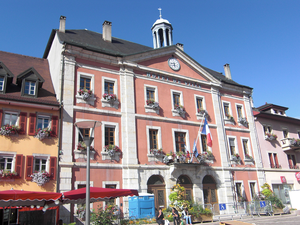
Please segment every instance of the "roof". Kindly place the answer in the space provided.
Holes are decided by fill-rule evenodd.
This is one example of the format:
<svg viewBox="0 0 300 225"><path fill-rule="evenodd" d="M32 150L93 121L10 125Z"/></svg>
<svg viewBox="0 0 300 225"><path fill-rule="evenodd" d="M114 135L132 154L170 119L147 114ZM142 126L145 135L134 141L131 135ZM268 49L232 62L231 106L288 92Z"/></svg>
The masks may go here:
<svg viewBox="0 0 300 225"><path fill-rule="evenodd" d="M12 84L8 85L5 94L0 94L0 99L11 100L48 105L52 105L59 106L59 104L56 98L50 75L48 60L46 59L39 58L27 56L6 52L0 51L0 60L11 72L14 76ZM16 82L18 74L19 75L31 68L31 70L33 67L44 80L43 86L39 89L37 98L27 97L21 95L21 88Z"/></svg>
<svg viewBox="0 0 300 225"><path fill-rule="evenodd" d="M288 110L288 108L286 107L281 106L273 104L270 104L266 103L266 104L256 108L261 111L266 111L272 108L282 110Z"/></svg>
<svg viewBox="0 0 300 225"><path fill-rule="evenodd" d="M62 42L68 44L92 51L110 55L118 57L123 57L149 51L156 51L153 48L128 41L117 38L112 37L112 42L104 41L102 37L102 34L95 32L87 30L66 30L65 33L61 32L59 33L57 29L53 29L44 53L43 58L47 58L49 52L51 47L52 42L56 33ZM252 89L253 88L243 85L239 84L232 80L225 77L223 74L210 69L203 66L198 63L201 67L217 79L222 82L229 84ZM165 20L163 19L159 19L156 21ZM163 47L166 48L173 46ZM186 53L182 52L189 57Z"/></svg>

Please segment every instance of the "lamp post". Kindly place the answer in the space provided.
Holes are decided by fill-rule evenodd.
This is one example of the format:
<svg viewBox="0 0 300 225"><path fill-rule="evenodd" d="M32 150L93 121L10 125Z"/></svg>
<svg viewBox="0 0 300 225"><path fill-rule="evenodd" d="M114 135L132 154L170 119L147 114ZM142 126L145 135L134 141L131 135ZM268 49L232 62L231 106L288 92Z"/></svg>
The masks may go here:
<svg viewBox="0 0 300 225"><path fill-rule="evenodd" d="M101 125L101 122L92 120L84 120L77 122L74 124L83 140L87 148L87 157L86 176L86 218L85 223L86 225L90 225L90 179L90 146L94 139L93 135L95 127L97 127ZM81 133L80 129L90 129L91 127L92 129L91 133L89 137L83 137L82 133Z"/></svg>

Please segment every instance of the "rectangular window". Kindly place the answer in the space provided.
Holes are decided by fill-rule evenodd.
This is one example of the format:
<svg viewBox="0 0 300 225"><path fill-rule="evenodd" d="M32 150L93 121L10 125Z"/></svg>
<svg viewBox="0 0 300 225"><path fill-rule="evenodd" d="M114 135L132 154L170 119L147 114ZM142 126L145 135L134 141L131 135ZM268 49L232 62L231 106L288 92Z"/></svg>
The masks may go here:
<svg viewBox="0 0 300 225"><path fill-rule="evenodd" d="M226 117L230 117L231 115L230 116L229 104L228 103L224 103L223 105L224 109L224 112Z"/></svg>
<svg viewBox="0 0 300 225"><path fill-rule="evenodd" d="M90 137L90 129L88 128L81 128L79 129L83 137L83 138L88 137ZM83 141L83 140L80 134L78 132L78 138L79 142Z"/></svg>
<svg viewBox="0 0 300 225"><path fill-rule="evenodd" d="M235 145L235 139L233 138L229 138L230 155L231 154L232 155L236 154Z"/></svg>
<svg viewBox="0 0 300 225"><path fill-rule="evenodd" d="M18 115L17 113L13 112L5 112L4 117L4 121L3 125L17 125Z"/></svg>
<svg viewBox="0 0 300 225"><path fill-rule="evenodd" d="M241 105L237 105L237 110L238 118L243 118L242 107Z"/></svg>
<svg viewBox="0 0 300 225"><path fill-rule="evenodd" d="M41 129L48 128L50 121L50 117L42 116L38 116L37 119L37 129Z"/></svg>
<svg viewBox="0 0 300 225"><path fill-rule="evenodd" d="M290 170L291 169L297 169L296 162L296 160L295 155L288 154L287 156L289 165Z"/></svg>
<svg viewBox="0 0 300 225"><path fill-rule="evenodd" d="M12 171L12 166L13 158L11 157L2 157L0 160L0 170L5 170Z"/></svg>
<svg viewBox="0 0 300 225"><path fill-rule="evenodd" d="M281 167L278 161L278 158L276 153L273 153L275 163L275 167L278 168L280 168Z"/></svg>
<svg viewBox="0 0 300 225"><path fill-rule="evenodd" d="M245 155L249 155L248 142L248 140L247 139L243 139L242 141L244 152Z"/></svg>
<svg viewBox="0 0 300 225"><path fill-rule="evenodd" d="M150 149L158 149L158 142L157 138L159 137L157 137L158 131L156 130L151 129L149 130L150 144Z"/></svg>
<svg viewBox="0 0 300 225"><path fill-rule="evenodd" d="M106 201L105 200L106 206L111 205L115 205L116 203L115 198L111 198L113 199L107 200ZM114 184L115 185L110 184L106 184L105 187L106 188L116 189L116 185Z"/></svg>
<svg viewBox="0 0 300 225"><path fill-rule="evenodd" d="M242 198L243 194L242 193L242 183L237 183L235 184L236 188L236 193L238 201Z"/></svg>
<svg viewBox="0 0 300 225"><path fill-rule="evenodd" d="M300 131L298 131L298 138L300 138Z"/></svg>
<svg viewBox="0 0 300 225"><path fill-rule="evenodd" d="M86 77L82 77L81 75L80 80L80 90L91 90L91 79Z"/></svg>
<svg viewBox="0 0 300 225"><path fill-rule="evenodd" d="M268 153L270 165L271 168L275 168L275 166L272 153Z"/></svg>
<svg viewBox="0 0 300 225"><path fill-rule="evenodd" d="M207 136L203 134L201 134L202 148L202 152L207 152L208 151L207 146Z"/></svg>
<svg viewBox="0 0 300 225"><path fill-rule="evenodd" d="M179 107L180 103L180 94L176 93L173 93L173 100L174 108L177 104Z"/></svg>
<svg viewBox="0 0 300 225"><path fill-rule="evenodd" d="M263 126L265 135L266 133L270 133L271 135L272 131L272 127L267 125L265 125Z"/></svg>
<svg viewBox="0 0 300 225"><path fill-rule="evenodd" d="M105 146L108 145L115 145L115 128L113 127L105 127Z"/></svg>
<svg viewBox="0 0 300 225"><path fill-rule="evenodd" d="M34 165L34 172L39 172L46 171L46 166L47 160L45 159L39 158L35 158Z"/></svg>
<svg viewBox="0 0 300 225"><path fill-rule="evenodd" d="M180 132L175 132L175 136L176 148L176 152L183 151L181 152L185 152L185 147L186 143L185 136L186 138L186 133Z"/></svg>
<svg viewBox="0 0 300 225"><path fill-rule="evenodd" d="M147 86L147 91L146 89L147 95L147 100L151 100L155 101L155 89L149 88Z"/></svg>
<svg viewBox="0 0 300 225"><path fill-rule="evenodd" d="M283 136L284 138L288 138L288 130L283 130Z"/></svg>
<svg viewBox="0 0 300 225"><path fill-rule="evenodd" d="M256 197L255 184L257 183L253 182L251 182L249 183L250 187L250 192L252 199Z"/></svg>
<svg viewBox="0 0 300 225"><path fill-rule="evenodd" d="M4 77L0 77L0 91L3 91L4 87Z"/></svg>
<svg viewBox="0 0 300 225"><path fill-rule="evenodd" d="M24 94L33 95L35 95L35 82L27 81L26 80L25 85Z"/></svg>
<svg viewBox="0 0 300 225"><path fill-rule="evenodd" d="M198 98L198 96L196 100L197 106L197 112L199 112L199 110L203 110L204 109L203 106L203 99L202 98Z"/></svg>
<svg viewBox="0 0 300 225"><path fill-rule="evenodd" d="M107 94L114 94L114 82L111 82L105 81L104 88L104 92Z"/></svg>

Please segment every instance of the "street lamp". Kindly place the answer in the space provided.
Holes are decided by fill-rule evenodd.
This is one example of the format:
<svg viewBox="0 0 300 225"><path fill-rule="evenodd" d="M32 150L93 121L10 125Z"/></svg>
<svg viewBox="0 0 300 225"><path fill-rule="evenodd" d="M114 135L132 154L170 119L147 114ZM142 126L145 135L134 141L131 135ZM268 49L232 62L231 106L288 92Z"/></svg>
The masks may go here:
<svg viewBox="0 0 300 225"><path fill-rule="evenodd" d="M93 135L95 127L97 127L101 126L101 122L92 120L81 120L83 121L79 121L74 124L83 140L87 148L87 158L86 177L86 218L85 223L86 225L90 225L90 179L90 146L94 139ZM91 127L92 129L91 133L89 137L83 137L82 133L81 133L80 129L90 129Z"/></svg>

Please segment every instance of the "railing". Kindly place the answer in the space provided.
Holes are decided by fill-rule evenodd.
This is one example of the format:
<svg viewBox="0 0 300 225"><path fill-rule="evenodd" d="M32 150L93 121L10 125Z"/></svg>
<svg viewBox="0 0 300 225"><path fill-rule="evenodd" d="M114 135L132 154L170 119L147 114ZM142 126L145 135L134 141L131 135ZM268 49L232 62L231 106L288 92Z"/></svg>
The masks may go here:
<svg viewBox="0 0 300 225"><path fill-rule="evenodd" d="M283 150L283 151L292 150L299 149L300 147L299 143L293 138L285 138L280 140L281 146Z"/></svg>
<svg viewBox="0 0 300 225"><path fill-rule="evenodd" d="M281 165L277 164L272 164L271 162L270 167L273 168L281 168Z"/></svg>

